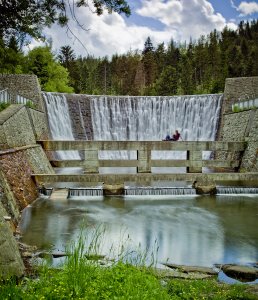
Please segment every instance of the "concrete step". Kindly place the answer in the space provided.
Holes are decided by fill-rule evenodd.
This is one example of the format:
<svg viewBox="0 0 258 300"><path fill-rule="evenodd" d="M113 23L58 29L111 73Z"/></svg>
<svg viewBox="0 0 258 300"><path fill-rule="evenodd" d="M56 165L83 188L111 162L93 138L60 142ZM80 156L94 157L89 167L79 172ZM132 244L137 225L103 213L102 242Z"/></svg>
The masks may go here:
<svg viewBox="0 0 258 300"><path fill-rule="evenodd" d="M51 194L50 199L51 200L66 200L68 197L69 189L63 188L65 189L54 189Z"/></svg>

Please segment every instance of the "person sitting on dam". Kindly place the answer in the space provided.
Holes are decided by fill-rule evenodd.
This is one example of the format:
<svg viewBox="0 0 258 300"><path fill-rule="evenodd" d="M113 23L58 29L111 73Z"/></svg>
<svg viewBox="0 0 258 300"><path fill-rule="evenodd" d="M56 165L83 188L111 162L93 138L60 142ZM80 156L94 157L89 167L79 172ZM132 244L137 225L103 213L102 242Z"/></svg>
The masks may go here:
<svg viewBox="0 0 258 300"><path fill-rule="evenodd" d="M181 138L182 140L181 135L178 130L175 130L175 132L172 136L171 138L170 135L167 135L165 139L162 141L177 141Z"/></svg>

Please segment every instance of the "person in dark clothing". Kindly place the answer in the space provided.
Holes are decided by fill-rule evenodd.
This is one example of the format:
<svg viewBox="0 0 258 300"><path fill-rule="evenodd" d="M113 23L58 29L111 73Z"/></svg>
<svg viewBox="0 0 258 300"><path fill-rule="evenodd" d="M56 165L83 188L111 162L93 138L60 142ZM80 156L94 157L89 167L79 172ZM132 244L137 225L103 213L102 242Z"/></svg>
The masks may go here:
<svg viewBox="0 0 258 300"><path fill-rule="evenodd" d="M165 139L162 141L178 141L181 137L180 132L179 134L178 130L175 130L175 132L171 138L170 135L167 135Z"/></svg>
<svg viewBox="0 0 258 300"><path fill-rule="evenodd" d="M175 129L175 133L173 135L172 139L170 140L174 141L178 141L180 138L180 134L177 129L176 131Z"/></svg>

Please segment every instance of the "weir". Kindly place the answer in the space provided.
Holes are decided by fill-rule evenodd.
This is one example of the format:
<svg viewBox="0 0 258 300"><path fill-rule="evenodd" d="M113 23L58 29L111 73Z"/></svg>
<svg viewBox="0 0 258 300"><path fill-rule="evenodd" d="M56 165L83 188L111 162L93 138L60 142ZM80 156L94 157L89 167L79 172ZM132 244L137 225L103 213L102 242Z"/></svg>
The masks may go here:
<svg viewBox="0 0 258 300"><path fill-rule="evenodd" d="M204 95L160 97L105 96L71 95L44 93L49 122L49 127L54 141L38 141L46 151L56 151L60 156L52 161L52 166L60 168L57 175L39 174L33 175L38 182L73 182L118 184L133 181L145 184L152 182L166 180L173 182L179 180L192 183L197 180L228 181L248 180L255 183L257 179L256 173L236 173L240 165L241 154L247 146L244 142L215 142L218 126L222 101L222 95ZM168 142L160 141L168 134L173 133L176 129L180 131L183 141L177 142ZM228 160L213 159L218 151L233 153ZM80 167L83 173L71 174L67 171L62 173L63 168ZM166 193L166 189L162 191L151 189L155 193ZM79 190L83 193L87 193L87 188ZM185 189L186 193L192 193L190 189ZM173 193L173 189L167 189L167 192ZM59 133L56 128L52 124L57 124ZM89 189L89 193L95 193L94 191Z"/></svg>

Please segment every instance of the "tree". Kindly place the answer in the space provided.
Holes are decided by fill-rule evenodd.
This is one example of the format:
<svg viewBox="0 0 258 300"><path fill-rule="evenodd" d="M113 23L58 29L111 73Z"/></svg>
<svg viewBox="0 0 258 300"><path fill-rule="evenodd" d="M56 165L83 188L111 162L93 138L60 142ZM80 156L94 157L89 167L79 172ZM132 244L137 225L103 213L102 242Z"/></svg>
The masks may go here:
<svg viewBox="0 0 258 300"><path fill-rule="evenodd" d="M149 36L145 41L143 53L143 57L142 59L144 68L145 80L145 85L147 94L150 94L151 86L154 82L156 78L157 68L156 62L155 59L154 47L150 38Z"/></svg>
<svg viewBox="0 0 258 300"><path fill-rule="evenodd" d="M76 57L76 56L73 49L68 45L64 46L63 45L60 49L58 57L59 62L66 68L69 69L74 61L75 61Z"/></svg>
<svg viewBox="0 0 258 300"><path fill-rule="evenodd" d="M36 75L39 79L42 89L46 91L57 92L73 92L72 88L68 86L68 71L62 66L57 62L56 62L49 46L39 47L35 48L28 53L27 58L27 64L26 69L27 67L26 73L32 73Z"/></svg>
<svg viewBox="0 0 258 300"><path fill-rule="evenodd" d="M69 26L69 15L78 22L76 16L76 9L82 7L89 7L89 0L76 0L72 1L58 0L7 0L3 1L0 1L0 9L1 13L0 24L0 36L5 38L14 34L18 36L24 37L25 34L37 38L42 38L42 31L44 27L57 23L62 26ZM92 3L96 10L95 13L100 16L106 8L110 13L114 11L119 13L123 13L128 16L130 15L130 8L125 0L91 0ZM82 28L84 26L80 24Z"/></svg>
<svg viewBox="0 0 258 300"><path fill-rule="evenodd" d="M165 95L163 96L173 95L177 94L178 76L175 68L171 66L167 66L163 71L161 74L161 75L155 84L155 88L157 95Z"/></svg>

